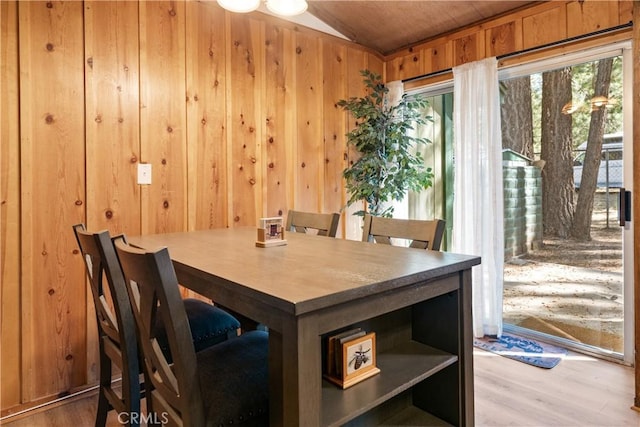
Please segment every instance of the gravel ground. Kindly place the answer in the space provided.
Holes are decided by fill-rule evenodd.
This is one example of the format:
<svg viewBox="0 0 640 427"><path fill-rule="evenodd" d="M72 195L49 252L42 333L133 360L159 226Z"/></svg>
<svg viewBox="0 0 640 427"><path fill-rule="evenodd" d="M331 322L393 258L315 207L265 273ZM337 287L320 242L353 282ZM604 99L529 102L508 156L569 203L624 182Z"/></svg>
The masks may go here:
<svg viewBox="0 0 640 427"><path fill-rule="evenodd" d="M622 352L623 309L621 229L615 223L610 221L610 227L606 228L606 216L601 212L593 216L592 241L582 242L571 239L545 239L542 247L505 264L504 277L504 321L565 338L616 351Z"/></svg>

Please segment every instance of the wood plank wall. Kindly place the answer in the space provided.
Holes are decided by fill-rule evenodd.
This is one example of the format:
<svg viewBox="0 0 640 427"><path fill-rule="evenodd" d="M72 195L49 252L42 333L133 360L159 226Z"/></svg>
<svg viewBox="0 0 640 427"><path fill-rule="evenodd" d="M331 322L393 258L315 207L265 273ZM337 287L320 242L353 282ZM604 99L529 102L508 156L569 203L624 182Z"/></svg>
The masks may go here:
<svg viewBox="0 0 640 427"><path fill-rule="evenodd" d="M382 74L383 58L358 46L257 13L246 16L225 12L213 2L153 1L20 2L0 1L1 104L2 144L1 154L2 310L1 406L3 415L61 396L96 382L98 370L95 319L71 225L83 221L92 230L108 229L113 233L163 232L256 224L258 217L284 215L291 208L319 211L339 211L345 202L341 173L346 163L347 115L335 107L336 101L362 89L359 71L367 66ZM141 186L136 182L139 163L151 163L153 185Z"/></svg>
<svg viewBox="0 0 640 427"><path fill-rule="evenodd" d="M17 2L0 2L0 252L0 396L2 408L21 402L20 347L21 338L20 305L20 238L19 234L20 224L20 166L18 73L18 25Z"/></svg>
<svg viewBox="0 0 640 427"><path fill-rule="evenodd" d="M0 118L2 143L0 151L1 313L1 407L3 416L96 383L95 319L70 225L84 221L90 229L108 229L113 233L165 232L255 224L260 216L285 215L289 208L328 212L340 209L346 200L340 172L356 155L346 149L344 135L354 120L336 107L336 100L364 94L359 71L367 67L391 80L415 77L488 56L500 55L630 22L632 2L550 2L430 40L384 58L355 45L260 14L236 15L221 10L214 2L40 1L29 2L1 1L0 6ZM362 207L353 207L341 217L340 236L359 239L360 226L349 213ZM138 163L151 163L153 185L141 186L136 183Z"/></svg>
<svg viewBox="0 0 640 427"><path fill-rule="evenodd" d="M455 66L493 56L499 56L538 47L625 24L632 21L632 1L552 1L531 7L432 39L406 48L389 55L385 58L387 81L408 79L448 70ZM548 51L547 55L554 54Z"/></svg>

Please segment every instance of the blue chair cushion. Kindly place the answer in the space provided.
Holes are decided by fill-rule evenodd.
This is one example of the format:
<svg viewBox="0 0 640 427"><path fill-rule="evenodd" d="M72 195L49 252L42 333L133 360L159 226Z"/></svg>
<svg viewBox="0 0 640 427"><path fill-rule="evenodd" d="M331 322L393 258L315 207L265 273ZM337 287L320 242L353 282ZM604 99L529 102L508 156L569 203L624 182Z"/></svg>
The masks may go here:
<svg viewBox="0 0 640 427"><path fill-rule="evenodd" d="M198 365L198 372L201 390L207 422L207 426L220 426L237 425L263 427L269 425L268 402L268 333L261 331L250 331L239 336L204 350L196 354Z"/></svg>
<svg viewBox="0 0 640 427"><path fill-rule="evenodd" d="M234 334L240 326L240 322L234 317L225 311L213 305L198 299L188 298L183 300L189 323L195 349L196 352L200 351L209 347L227 340L230 333ZM167 334L159 315L156 320L155 331L155 335L162 350L171 364Z"/></svg>

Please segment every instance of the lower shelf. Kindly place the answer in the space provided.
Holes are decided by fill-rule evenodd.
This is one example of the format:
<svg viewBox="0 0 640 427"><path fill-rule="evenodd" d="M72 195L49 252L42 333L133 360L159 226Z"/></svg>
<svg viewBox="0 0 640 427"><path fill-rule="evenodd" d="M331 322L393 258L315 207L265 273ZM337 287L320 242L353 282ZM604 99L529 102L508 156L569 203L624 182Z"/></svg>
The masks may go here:
<svg viewBox="0 0 640 427"><path fill-rule="evenodd" d="M413 426L436 427L451 427L452 425L440 419L413 406L410 406L399 413L379 424L378 427L392 427Z"/></svg>
<svg viewBox="0 0 640 427"><path fill-rule="evenodd" d="M377 375L363 381L345 390L340 389L328 381L323 381L322 398L322 426L339 426L372 409L434 374L458 361L457 356L415 341L409 341L390 350L377 354L377 365L381 372Z"/></svg>

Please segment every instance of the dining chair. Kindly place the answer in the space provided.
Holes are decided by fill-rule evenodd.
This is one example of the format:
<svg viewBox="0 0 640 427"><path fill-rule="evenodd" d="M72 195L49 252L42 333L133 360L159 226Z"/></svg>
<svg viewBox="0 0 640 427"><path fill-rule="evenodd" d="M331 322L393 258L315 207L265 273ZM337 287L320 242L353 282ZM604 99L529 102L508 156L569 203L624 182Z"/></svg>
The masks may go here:
<svg viewBox="0 0 640 427"><path fill-rule="evenodd" d="M439 219L427 220L402 219L379 217L365 214L364 221L362 241L373 241L377 243L387 244L391 244L391 238L407 239L411 241L409 247L433 250L440 250L442 240L445 227L445 221Z"/></svg>
<svg viewBox="0 0 640 427"><path fill-rule="evenodd" d="M292 210L289 210L287 216L286 231L292 231L304 233L316 234L322 236L335 237L340 217L338 213L316 213Z"/></svg>
<svg viewBox="0 0 640 427"><path fill-rule="evenodd" d="M140 401L144 394L144 384L140 383L141 366L139 361L138 338L128 293L125 286L124 277L110 235L108 231L88 232L83 224L77 224L72 227L86 267L95 308L98 326L99 346L100 380L96 426L105 426L108 411L113 409L120 413L128 413L129 425L138 425L139 417L130 414L140 414ZM200 300L190 298L183 301L192 335L197 349L204 349L236 336L240 325L237 319L219 308ZM161 350L168 354L168 338L166 328L162 322L158 321L153 325ZM114 364L122 372L122 378L121 392L114 391L112 377Z"/></svg>
<svg viewBox="0 0 640 427"><path fill-rule="evenodd" d="M120 235L114 239L117 254L125 277L125 281L139 333L145 366L146 380L152 384L151 392L154 414L165 424L187 426L222 426L240 424L250 426L268 426L268 334L263 331L246 332L236 338L197 352L194 347L184 307L181 303L177 278L167 247L154 251L147 251L128 245ZM168 331L169 347L174 362L170 365L165 355L159 348L153 325L161 317Z"/></svg>
<svg viewBox="0 0 640 427"><path fill-rule="evenodd" d="M108 232L87 233L83 224L72 226L86 267L94 303L98 327L100 376L98 405L95 426L105 426L108 412L112 409L119 413L140 414L141 387L139 379L140 372L135 324L124 282L112 275L113 269L106 268L106 264L118 265L115 250L105 251L103 249L113 245ZM121 384L111 382L114 364L121 372ZM136 418L128 417L131 425L138 425ZM106 290L103 280L104 275L107 280Z"/></svg>

